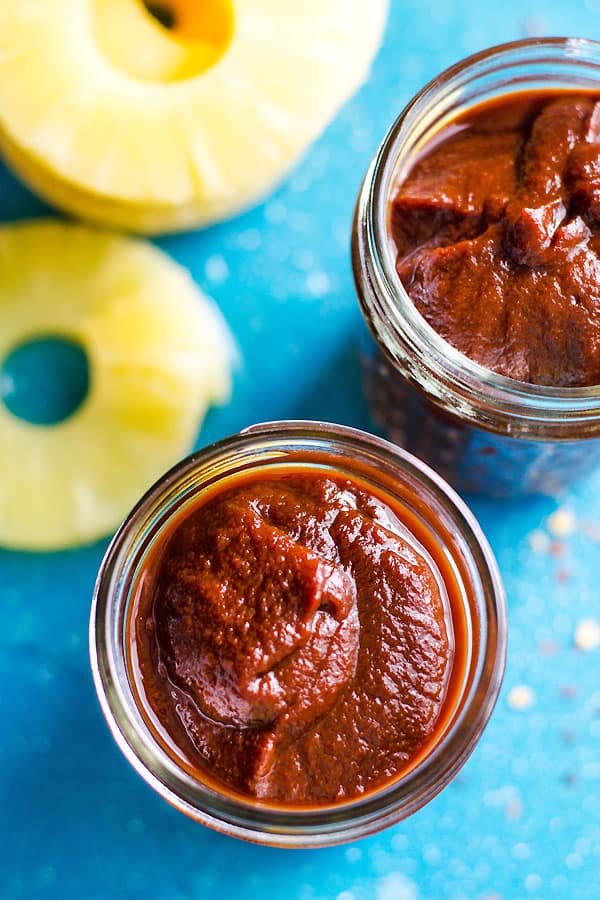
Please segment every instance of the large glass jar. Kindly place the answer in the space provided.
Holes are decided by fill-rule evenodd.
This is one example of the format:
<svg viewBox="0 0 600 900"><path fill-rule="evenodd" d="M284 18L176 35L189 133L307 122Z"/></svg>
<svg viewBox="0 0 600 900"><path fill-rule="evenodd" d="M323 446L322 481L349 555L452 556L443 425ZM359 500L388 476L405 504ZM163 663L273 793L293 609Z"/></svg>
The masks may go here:
<svg viewBox="0 0 600 900"><path fill-rule="evenodd" d="M421 457L460 490L508 496L530 493L554 493L600 462L600 386L576 388L544 387L517 381L492 372L467 358L439 336L418 313L395 271L395 250L389 233L388 213L395 186L404 179L423 150L444 125L476 105L514 92L559 90L600 92L600 43L578 39L532 39L492 48L456 64L426 86L407 106L391 128L370 167L359 196L353 235L353 268L362 311L375 341L367 333L363 348L365 384L374 419L390 439Z"/></svg>
<svg viewBox="0 0 600 900"><path fill-rule="evenodd" d="M502 585L493 555L475 519L454 491L423 463L389 443L357 431L333 425L283 422L257 426L194 454L165 475L137 505L116 536L107 553L97 580L90 627L92 669L101 705L117 743L135 769L163 798L196 820L231 835L267 844L295 847L321 846L355 839L401 820L431 800L456 774L474 748L488 720L500 689L506 653L506 610ZM194 776L154 723L141 698L132 651L130 622L136 587L164 531L204 492L252 473L276 475L279 470L305 466L338 476L360 479L363 488L392 498L406 509L427 543L443 556L464 612L465 660L454 702L430 750L404 775L355 801L317 808L283 808L237 795Z"/></svg>

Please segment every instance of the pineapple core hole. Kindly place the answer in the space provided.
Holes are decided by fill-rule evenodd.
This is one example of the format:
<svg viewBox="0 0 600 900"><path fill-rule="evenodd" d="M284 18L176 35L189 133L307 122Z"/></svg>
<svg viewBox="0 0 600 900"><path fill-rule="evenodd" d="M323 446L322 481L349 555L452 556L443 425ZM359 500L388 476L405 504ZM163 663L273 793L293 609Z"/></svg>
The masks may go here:
<svg viewBox="0 0 600 900"><path fill-rule="evenodd" d="M141 81L165 84L196 77L214 66L227 52L234 34L233 0L122 0L92 0L94 35L99 49L115 68Z"/></svg>
<svg viewBox="0 0 600 900"><path fill-rule="evenodd" d="M76 342L66 338L49 335L35 338L19 345L11 351L5 359L0 374L0 397L9 411L15 416L34 425L45 426L55 425L71 417L80 407L88 394L90 381L89 361L85 350Z"/></svg>
<svg viewBox="0 0 600 900"><path fill-rule="evenodd" d="M166 29L173 29L176 24L176 17L174 11L167 6L160 3L147 2L144 0L144 4L149 13Z"/></svg>

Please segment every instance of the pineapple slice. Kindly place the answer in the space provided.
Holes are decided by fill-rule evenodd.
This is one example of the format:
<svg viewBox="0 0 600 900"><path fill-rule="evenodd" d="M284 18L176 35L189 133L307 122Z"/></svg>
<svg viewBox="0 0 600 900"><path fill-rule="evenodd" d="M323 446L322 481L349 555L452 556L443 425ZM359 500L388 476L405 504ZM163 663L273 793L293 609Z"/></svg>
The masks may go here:
<svg viewBox="0 0 600 900"><path fill-rule="evenodd" d="M363 81L386 24L388 0L208 0L163 0L156 4L174 23L169 30L138 0L0 0L0 146L16 172L45 198L85 220L151 234L204 225L228 217L262 197L282 178L310 142L318 136L341 105Z"/></svg>
<svg viewBox="0 0 600 900"><path fill-rule="evenodd" d="M39 427L12 415L0 400L0 544L14 548L51 550L88 542L112 532L145 489L192 446L209 404L226 400L230 389L230 337L217 312L197 288L187 273L153 245L57 221L38 221L0 227L0 361L22 343L43 335L63 336L79 344L87 354L90 372L90 390L79 409L56 427Z"/></svg>

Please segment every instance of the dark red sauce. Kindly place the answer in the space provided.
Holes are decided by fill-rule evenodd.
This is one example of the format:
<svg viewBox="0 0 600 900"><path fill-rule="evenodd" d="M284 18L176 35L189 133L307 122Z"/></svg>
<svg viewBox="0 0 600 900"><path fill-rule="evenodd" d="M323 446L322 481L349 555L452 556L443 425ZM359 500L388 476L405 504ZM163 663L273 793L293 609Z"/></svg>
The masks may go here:
<svg viewBox="0 0 600 900"><path fill-rule="evenodd" d="M285 474L251 474L205 495L173 522L148 559L137 587L129 628L132 666L141 701L171 752L175 751L195 778L268 803L312 806L348 801L398 778L434 747L455 708L466 666L466 628L462 597L449 563L424 524L399 503L375 495L358 481L307 467L297 467Z"/></svg>

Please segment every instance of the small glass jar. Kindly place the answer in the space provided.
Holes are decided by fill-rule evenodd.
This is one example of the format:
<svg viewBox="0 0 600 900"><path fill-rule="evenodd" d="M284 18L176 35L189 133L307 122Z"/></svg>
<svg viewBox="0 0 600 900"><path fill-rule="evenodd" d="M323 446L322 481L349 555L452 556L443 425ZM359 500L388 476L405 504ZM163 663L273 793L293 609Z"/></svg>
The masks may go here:
<svg viewBox="0 0 600 900"><path fill-rule="evenodd" d="M134 768L164 799L199 822L236 837L279 846L316 847L353 840L401 820L428 802L453 778L473 750L489 718L500 688L505 663L507 628L504 592L494 557L474 517L448 485L420 461L385 441L341 426L304 422L282 422L257 426L192 455L166 474L143 498L124 523L107 552L98 577L90 623L91 664L100 703L116 741ZM407 774L360 799L328 807L305 809L283 809L229 794L191 776L151 726L140 701L131 664L128 627L134 592L148 555L169 526L204 490L250 472L273 474L296 464L351 478L360 476L361 484L402 503L449 562L464 609L466 643L465 666L455 703L430 753Z"/></svg>
<svg viewBox="0 0 600 900"><path fill-rule="evenodd" d="M531 493L554 493L600 462L600 386L576 388L544 387L520 382L495 373L470 360L441 338L417 311L395 271L395 249L388 228L388 209L396 186L401 183L431 140L445 125L474 106L510 93L557 90L600 92L600 43L577 39L529 39L489 49L460 62L432 81L410 102L390 129L369 169L358 199L353 235L353 269L362 312L375 341L366 333L363 354L366 389L374 419L390 439L421 457L460 490L507 496Z"/></svg>

